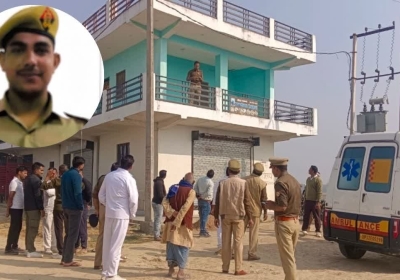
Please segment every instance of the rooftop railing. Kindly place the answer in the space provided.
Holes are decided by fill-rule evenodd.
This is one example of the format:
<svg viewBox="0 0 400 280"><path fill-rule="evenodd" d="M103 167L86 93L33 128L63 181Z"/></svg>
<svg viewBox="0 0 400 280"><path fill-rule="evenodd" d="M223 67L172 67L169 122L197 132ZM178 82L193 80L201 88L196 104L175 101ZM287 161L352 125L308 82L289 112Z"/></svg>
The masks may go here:
<svg viewBox="0 0 400 280"><path fill-rule="evenodd" d="M274 107L274 115L275 120L283 121L288 122L312 126L314 125L314 119L313 108L306 107L290 103L275 100Z"/></svg>
<svg viewBox="0 0 400 280"><path fill-rule="evenodd" d="M295 46L302 49L306 51L312 52L313 50L313 42L312 35L290 26L282 23L278 21L275 21L275 39L284 43Z"/></svg>
<svg viewBox="0 0 400 280"><path fill-rule="evenodd" d="M217 11L218 1L223 1L223 21L242 28L262 35L267 37L271 37L270 30L270 18L256 13L224 0L165 0L170 2L192 10L213 18L217 18L218 13ZM87 19L83 24L88 30L92 34L103 28L110 22L116 18L134 4L145 0L108 0L109 4L103 6ZM305 32L275 20L274 29L274 39L295 46L309 52L313 52L313 39L311 34Z"/></svg>
<svg viewBox="0 0 400 280"><path fill-rule="evenodd" d="M140 101L143 99L142 75L140 75L131 79L120 85L118 85L107 90L107 111L109 111L126 105Z"/></svg>
<svg viewBox="0 0 400 280"><path fill-rule="evenodd" d="M155 96L156 100L160 100L174 103L187 105L214 110L216 109L216 101L215 88L211 87L207 84L203 84L202 86L195 86L190 84L189 82L156 75L156 79Z"/></svg>
<svg viewBox="0 0 400 280"><path fill-rule="evenodd" d="M258 14L231 3L225 0L223 3L223 21L231 24L262 35L269 37L270 35L270 22L269 18Z"/></svg>
<svg viewBox="0 0 400 280"><path fill-rule="evenodd" d="M253 95L246 94L228 90L222 90L222 111L237 114L256 117L263 118L269 118L269 114L270 110L269 108L270 104L269 99L264 98Z"/></svg>
<svg viewBox="0 0 400 280"><path fill-rule="evenodd" d="M217 18L217 0L167 0L167 1L180 5L184 7L195 11L214 18Z"/></svg>

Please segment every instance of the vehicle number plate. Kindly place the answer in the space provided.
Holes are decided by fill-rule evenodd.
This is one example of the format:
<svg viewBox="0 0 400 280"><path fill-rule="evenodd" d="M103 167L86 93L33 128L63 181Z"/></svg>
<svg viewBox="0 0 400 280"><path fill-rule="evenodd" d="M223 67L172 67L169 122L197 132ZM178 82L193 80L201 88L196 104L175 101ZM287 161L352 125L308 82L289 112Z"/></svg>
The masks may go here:
<svg viewBox="0 0 400 280"><path fill-rule="evenodd" d="M361 233L359 239L361 241L368 242L372 243L381 244L383 245L384 241L384 238L380 236L376 236L372 235L364 234Z"/></svg>

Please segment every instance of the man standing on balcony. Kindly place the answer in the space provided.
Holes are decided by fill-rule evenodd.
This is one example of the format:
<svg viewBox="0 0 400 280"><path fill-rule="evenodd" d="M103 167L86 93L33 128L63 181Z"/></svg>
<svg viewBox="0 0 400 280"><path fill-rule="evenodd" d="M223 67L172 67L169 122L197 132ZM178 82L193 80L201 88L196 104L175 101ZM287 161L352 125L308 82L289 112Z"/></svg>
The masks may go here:
<svg viewBox="0 0 400 280"><path fill-rule="evenodd" d="M203 77L203 73L201 69L200 71L200 64L198 61L194 62L194 69L193 69L188 72L186 80L190 82L189 95L189 104L192 105L199 105L199 101L202 89Z"/></svg>
<svg viewBox="0 0 400 280"><path fill-rule="evenodd" d="M213 194L214 182L211 180L214 176L214 170L209 170L206 175L207 176L202 177L195 183L194 188L195 193L196 191L196 196L198 200L198 204L200 223L200 237L210 237L210 235L207 231L206 227L207 225L208 217L211 211L211 203L213 199Z"/></svg>
<svg viewBox="0 0 400 280"><path fill-rule="evenodd" d="M161 229L161 222L163 215L163 209L162 202L164 198L166 195L166 191L164 183L165 177L166 179L167 171L165 170L161 170L158 177L153 180L154 183L153 190L152 206L154 213L154 240L157 241L161 241L161 237L160 235Z"/></svg>

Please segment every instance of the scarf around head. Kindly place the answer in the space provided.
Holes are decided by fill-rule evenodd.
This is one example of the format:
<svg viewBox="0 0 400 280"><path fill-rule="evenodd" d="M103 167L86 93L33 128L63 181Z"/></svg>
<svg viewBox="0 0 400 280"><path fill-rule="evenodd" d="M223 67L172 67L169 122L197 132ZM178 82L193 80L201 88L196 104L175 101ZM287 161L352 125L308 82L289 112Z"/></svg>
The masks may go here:
<svg viewBox="0 0 400 280"><path fill-rule="evenodd" d="M193 188L193 185L189 182L185 180L182 180L178 183L180 184L175 184L171 186L166 197L168 199L169 199L175 196L178 191L179 187L186 187Z"/></svg>

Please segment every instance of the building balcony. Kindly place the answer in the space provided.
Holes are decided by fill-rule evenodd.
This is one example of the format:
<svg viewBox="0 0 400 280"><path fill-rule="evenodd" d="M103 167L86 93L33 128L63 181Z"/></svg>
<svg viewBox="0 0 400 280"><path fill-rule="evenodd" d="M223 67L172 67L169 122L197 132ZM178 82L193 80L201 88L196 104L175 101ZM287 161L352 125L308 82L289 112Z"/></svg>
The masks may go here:
<svg viewBox="0 0 400 280"><path fill-rule="evenodd" d="M271 47L271 55L267 55L269 59L282 52L290 53L300 59L304 58L315 63L315 57L312 53L316 51L315 37L309 33L236 5L224 0L154 0L155 36L161 37L168 36L178 31L179 35L186 37L192 35L196 38L203 36L215 42L217 36L225 35L225 39L229 41L229 37L239 39L263 47ZM106 37L121 26L132 23L139 27L146 28L146 0L108 0L105 4L86 20L82 23L98 41ZM185 30L177 27L185 24ZM306 54L298 53L300 49ZM127 13L120 19L120 15ZM303 62L296 65L307 64Z"/></svg>
<svg viewBox="0 0 400 280"><path fill-rule="evenodd" d="M184 120L186 125L204 125L210 127L219 127L223 126L227 129L234 129L228 126L235 126L235 131L245 131L257 133L264 131L266 135L272 131L293 134L300 136L309 136L317 134L317 113L316 109L288 103L268 98L261 97L255 93L244 93L212 87L205 83L201 86L201 90L196 91L188 82L158 75L154 75L154 110L157 120L168 120L174 122ZM105 90L98 109L86 128L95 127L109 122L129 119L145 123L146 99L142 95L146 92L145 73L126 81L123 85ZM156 116L162 116L161 119Z"/></svg>

